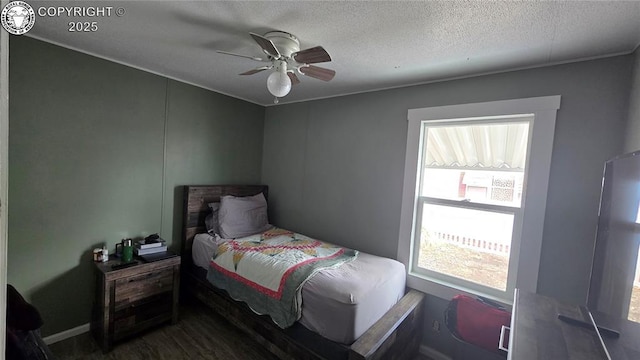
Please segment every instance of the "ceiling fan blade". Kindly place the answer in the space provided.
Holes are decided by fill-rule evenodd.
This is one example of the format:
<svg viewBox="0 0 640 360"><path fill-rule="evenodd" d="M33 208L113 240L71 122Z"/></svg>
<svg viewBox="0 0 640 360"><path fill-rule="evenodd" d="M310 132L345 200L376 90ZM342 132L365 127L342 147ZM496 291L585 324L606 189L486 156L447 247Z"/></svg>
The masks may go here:
<svg viewBox="0 0 640 360"><path fill-rule="evenodd" d="M304 66L298 70L305 75L318 79L325 81L328 81L332 80L336 73L334 70L324 68L312 65Z"/></svg>
<svg viewBox="0 0 640 360"><path fill-rule="evenodd" d="M331 57L322 46L315 47L299 51L291 55L296 62L308 64L327 62L331 62Z"/></svg>
<svg viewBox="0 0 640 360"><path fill-rule="evenodd" d="M229 52L220 50L216 50L217 53L228 55L245 58L250 59L257 61L266 61L263 59L258 57L243 55Z"/></svg>
<svg viewBox="0 0 640 360"><path fill-rule="evenodd" d="M250 32L250 34L253 38L263 50L266 54L271 56L277 59L280 58L281 55L278 50L275 46L272 41L265 37L257 34L253 33Z"/></svg>
<svg viewBox="0 0 640 360"><path fill-rule="evenodd" d="M300 83L300 81L296 74L293 72L287 72L287 74L289 77L292 83L292 85L296 85Z"/></svg>
<svg viewBox="0 0 640 360"><path fill-rule="evenodd" d="M272 66L262 66L264 67L260 67L247 71L240 74L238 75L251 75L262 71L267 70L272 68Z"/></svg>

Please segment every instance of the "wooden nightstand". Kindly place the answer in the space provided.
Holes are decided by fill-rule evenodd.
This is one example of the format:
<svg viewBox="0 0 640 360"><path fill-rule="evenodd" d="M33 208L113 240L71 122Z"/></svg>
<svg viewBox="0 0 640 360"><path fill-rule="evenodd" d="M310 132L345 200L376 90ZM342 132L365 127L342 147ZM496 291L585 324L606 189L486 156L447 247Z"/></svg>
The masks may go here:
<svg viewBox="0 0 640 360"><path fill-rule="evenodd" d="M178 305L180 270L181 257L176 256L167 259L146 263L138 258L139 264L130 267L114 270L111 266L120 262L113 257L106 263L95 263L96 273L96 296L94 302L91 330L99 344L104 352L111 350L114 342L144 330L150 327L169 321L176 323L178 319Z"/></svg>

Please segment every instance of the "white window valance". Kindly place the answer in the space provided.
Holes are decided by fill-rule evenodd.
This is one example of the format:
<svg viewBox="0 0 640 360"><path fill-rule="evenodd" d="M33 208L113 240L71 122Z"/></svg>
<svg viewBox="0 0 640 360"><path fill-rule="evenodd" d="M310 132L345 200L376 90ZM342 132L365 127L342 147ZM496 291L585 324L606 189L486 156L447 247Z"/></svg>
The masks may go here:
<svg viewBox="0 0 640 360"><path fill-rule="evenodd" d="M494 124L461 125L445 126L427 126L427 142L425 167L460 168L473 168L491 170L524 170L526 159L527 143L529 128L529 121Z"/></svg>

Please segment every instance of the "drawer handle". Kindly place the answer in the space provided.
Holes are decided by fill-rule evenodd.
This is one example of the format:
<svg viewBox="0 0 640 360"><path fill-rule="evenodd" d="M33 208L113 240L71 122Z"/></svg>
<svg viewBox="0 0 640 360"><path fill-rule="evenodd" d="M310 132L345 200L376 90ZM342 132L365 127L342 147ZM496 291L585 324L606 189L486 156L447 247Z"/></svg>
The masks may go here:
<svg viewBox="0 0 640 360"><path fill-rule="evenodd" d="M140 277L134 277L136 278L131 278L127 281L129 282L132 282L141 280L141 278ZM145 275L144 276L148 278L154 275L154 273L149 273Z"/></svg>
<svg viewBox="0 0 640 360"><path fill-rule="evenodd" d="M508 348L506 348L503 346L505 334L505 330L509 330L510 332L510 328L504 325L501 326L500 337L498 347L498 349L503 351L508 352Z"/></svg>

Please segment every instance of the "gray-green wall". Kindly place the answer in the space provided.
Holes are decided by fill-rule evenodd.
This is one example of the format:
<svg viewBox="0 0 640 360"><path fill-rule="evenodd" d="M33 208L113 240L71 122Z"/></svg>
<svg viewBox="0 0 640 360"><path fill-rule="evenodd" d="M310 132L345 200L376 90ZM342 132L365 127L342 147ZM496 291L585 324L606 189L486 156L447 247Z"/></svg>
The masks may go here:
<svg viewBox="0 0 640 360"><path fill-rule="evenodd" d="M270 217L278 225L377 255L395 257L397 251L407 132L407 110L414 108L553 95L562 95L562 104L558 112L551 168L538 287L540 293L581 304L586 301L598 209L602 171L605 160L622 152L628 105L633 56L621 56L610 58L464 79L266 108L262 181L270 186ZM436 332L426 331L425 342L447 354L453 354L452 342L446 331ZM434 319L441 320L446 301L430 296L427 302L427 330Z"/></svg>
<svg viewBox="0 0 640 360"><path fill-rule="evenodd" d="M628 122L625 143L625 153L636 151L640 150L640 48L634 52L635 59L632 76L632 85L629 98L630 98L628 117Z"/></svg>
<svg viewBox="0 0 640 360"><path fill-rule="evenodd" d="M180 185L222 183L259 183L261 174L264 108L206 90L25 37L12 37L10 44L9 226L8 281L39 308L45 322L44 335L69 329L89 322L93 287L93 267L90 250L107 242L112 252L119 239L158 232L169 241L172 249L179 250L181 198Z"/></svg>

